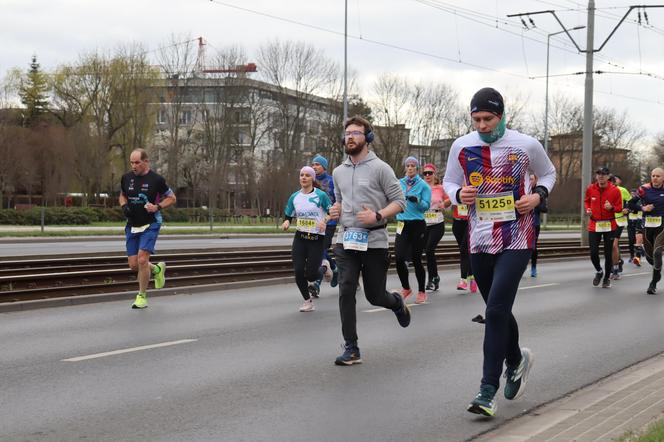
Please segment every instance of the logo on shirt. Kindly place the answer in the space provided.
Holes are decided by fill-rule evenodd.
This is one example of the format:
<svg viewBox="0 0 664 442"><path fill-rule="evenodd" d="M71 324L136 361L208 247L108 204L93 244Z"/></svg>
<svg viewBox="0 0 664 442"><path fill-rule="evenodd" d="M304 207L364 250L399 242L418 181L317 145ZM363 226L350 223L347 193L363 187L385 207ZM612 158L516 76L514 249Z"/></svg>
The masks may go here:
<svg viewBox="0 0 664 442"><path fill-rule="evenodd" d="M484 181L484 179L481 173L477 172L472 172L469 176L469 181L471 185L476 186L480 186Z"/></svg>
<svg viewBox="0 0 664 442"><path fill-rule="evenodd" d="M508 157L508 161L510 162L514 162L518 161L518 156L515 154L509 154Z"/></svg>
<svg viewBox="0 0 664 442"><path fill-rule="evenodd" d="M487 184L509 184L514 185L516 181L514 177L512 176L487 176L486 175L485 180Z"/></svg>

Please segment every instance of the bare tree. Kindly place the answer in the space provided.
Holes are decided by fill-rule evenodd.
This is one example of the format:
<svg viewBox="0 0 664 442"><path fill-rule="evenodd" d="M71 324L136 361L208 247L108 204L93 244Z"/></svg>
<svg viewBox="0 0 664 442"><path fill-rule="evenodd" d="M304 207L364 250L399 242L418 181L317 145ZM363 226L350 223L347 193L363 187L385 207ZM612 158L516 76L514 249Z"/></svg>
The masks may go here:
<svg viewBox="0 0 664 442"><path fill-rule="evenodd" d="M181 36L171 35L170 39L157 54L158 63L165 77L162 84L164 92L160 99L159 120L161 124L160 139L166 150L165 161L160 162L166 166L166 179L172 186L177 187L179 183L180 169L180 159L186 147L192 140L192 128L196 116L192 109L192 102L196 103L189 95L191 91L191 85L197 65L197 54L193 39L189 36Z"/></svg>
<svg viewBox="0 0 664 442"><path fill-rule="evenodd" d="M409 142L408 135L404 130L413 122L411 102L413 94L413 88L405 78L391 74L383 74L375 81L373 90L376 97L371 105L374 112L377 124L384 127L376 132L376 139L375 148L379 156L396 170L401 170L402 162L409 150Z"/></svg>
<svg viewBox="0 0 664 442"><path fill-rule="evenodd" d="M271 114L272 135L275 139L275 152L267 163L275 175L281 178L277 183L285 183L278 187L273 185L268 190L275 193L275 201L284 200L275 207L283 207L289 191L294 185L298 167L302 163L303 137L306 132L306 122L316 99L315 95L328 90L338 73L338 68L334 62L326 57L323 52L304 42L276 41L260 46L258 53L258 63L262 67L261 74L263 79L275 86L272 94L273 110Z"/></svg>

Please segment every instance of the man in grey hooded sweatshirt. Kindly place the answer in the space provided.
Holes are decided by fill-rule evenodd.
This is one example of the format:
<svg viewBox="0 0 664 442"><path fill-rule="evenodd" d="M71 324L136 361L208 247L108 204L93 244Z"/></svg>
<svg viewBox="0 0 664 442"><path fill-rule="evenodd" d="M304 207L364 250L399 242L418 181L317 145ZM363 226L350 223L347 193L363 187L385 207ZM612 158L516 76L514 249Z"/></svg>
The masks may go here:
<svg viewBox="0 0 664 442"><path fill-rule="evenodd" d="M385 286L390 259L388 249L387 218L394 216L405 208L404 194L392 168L367 148L375 136L368 120L356 115L345 122L344 143L348 156L344 162L333 170L336 202L330 210L331 217L339 220L339 229L334 250L339 272L339 301L343 336L345 341L343 354L336 358L335 364L343 366L362 363L357 343L356 318L356 290L360 273L362 273L365 296L371 304L391 309L402 327L407 327L410 322L410 311L398 292L388 292Z"/></svg>

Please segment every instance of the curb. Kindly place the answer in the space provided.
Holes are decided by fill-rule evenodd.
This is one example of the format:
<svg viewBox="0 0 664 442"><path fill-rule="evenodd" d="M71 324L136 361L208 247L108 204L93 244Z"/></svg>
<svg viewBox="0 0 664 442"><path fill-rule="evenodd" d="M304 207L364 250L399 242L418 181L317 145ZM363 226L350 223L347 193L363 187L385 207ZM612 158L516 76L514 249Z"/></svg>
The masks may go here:
<svg viewBox="0 0 664 442"><path fill-rule="evenodd" d="M664 352L653 356L558 399L530 410L524 415L511 419L497 429L486 432L469 440L477 442L506 442L581 441L612 440L631 430L639 431L661 416L664 411Z"/></svg>

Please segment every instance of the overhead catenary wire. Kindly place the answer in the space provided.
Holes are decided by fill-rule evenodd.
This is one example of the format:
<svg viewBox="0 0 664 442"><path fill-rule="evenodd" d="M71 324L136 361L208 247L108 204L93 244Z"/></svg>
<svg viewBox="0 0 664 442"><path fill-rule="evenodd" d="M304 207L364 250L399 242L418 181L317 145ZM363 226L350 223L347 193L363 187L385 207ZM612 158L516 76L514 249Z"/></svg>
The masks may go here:
<svg viewBox="0 0 664 442"><path fill-rule="evenodd" d="M493 68L473 63L456 60L452 58L419 50L360 36L348 34L348 38L398 50L428 57L457 64L461 64L483 70L490 71L520 78L527 78L527 76L512 72ZM343 32L338 31L284 17L231 4L218 0L208 0L211 3L235 9L277 20L320 31L336 35L343 36Z"/></svg>

